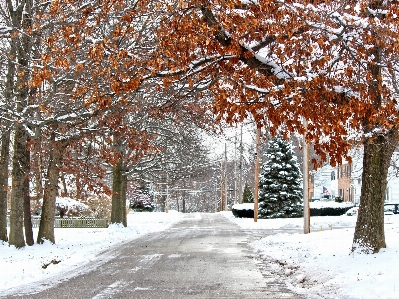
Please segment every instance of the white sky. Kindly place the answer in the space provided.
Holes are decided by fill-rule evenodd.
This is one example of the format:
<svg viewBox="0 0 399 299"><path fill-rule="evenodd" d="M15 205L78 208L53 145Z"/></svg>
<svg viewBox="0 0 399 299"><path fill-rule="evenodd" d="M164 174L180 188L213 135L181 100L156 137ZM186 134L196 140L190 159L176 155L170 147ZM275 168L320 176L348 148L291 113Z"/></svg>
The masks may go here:
<svg viewBox="0 0 399 299"><path fill-rule="evenodd" d="M218 138L212 136L209 141L209 147L212 154L217 157L224 157L225 148L227 144L227 155L229 160L234 159L234 153L238 158L239 154L239 150L241 135L241 126L238 124L237 128L231 127L224 129L224 134L219 136ZM244 151L248 144L252 144L255 145L255 126L252 124L248 124L243 126L243 132L242 136ZM236 146L236 152L234 151Z"/></svg>
<svg viewBox="0 0 399 299"><path fill-rule="evenodd" d="M259 235L259 239L249 245L255 253L268 260L269 265L286 277L287 287L309 299L331 298L338 299L388 299L399 298L399 260L398 256L399 246L399 215L385 216L385 224L387 248L375 255L349 255L357 216L311 217L311 234L297 233L293 234L281 233L267 237L262 237L262 229L303 228L303 218L291 219L259 219L256 223L251 219L234 218L231 212L221 212L225 217L245 229L255 232ZM33 245L18 250L7 244L0 244L0 294L4 296L12 289L17 288L21 295L25 292L48 287L49 280L55 283L91 269L96 264L97 254L108 249L116 248L119 243L129 241L148 233L167 229L182 218L182 214L172 211L168 213L128 213L128 228L113 226L107 229L55 229L56 244ZM61 261L57 265L51 264L44 270L41 265L49 263L54 259ZM111 252L107 258L112 258ZM37 235L37 228L33 234ZM196 217L202 217L198 213Z"/></svg>

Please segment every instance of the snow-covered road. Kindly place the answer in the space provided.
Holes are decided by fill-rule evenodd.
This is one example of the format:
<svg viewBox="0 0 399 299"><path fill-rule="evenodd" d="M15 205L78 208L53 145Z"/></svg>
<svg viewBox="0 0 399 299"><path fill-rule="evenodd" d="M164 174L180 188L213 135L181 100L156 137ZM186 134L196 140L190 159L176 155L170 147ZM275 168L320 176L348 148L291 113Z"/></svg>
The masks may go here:
<svg viewBox="0 0 399 299"><path fill-rule="evenodd" d="M259 263L253 256L253 252L248 246L249 235L243 230L220 214L185 214L181 220L165 231L149 234L126 243L107 251L97 260L86 266L86 271L78 270L76 276L47 282L47 288L42 287L36 293L8 295L7 298L26 298L35 299L58 298L100 299L107 298L171 298L175 299L184 298L282 298L299 299L298 295L291 293L279 279L268 272L267 265Z"/></svg>

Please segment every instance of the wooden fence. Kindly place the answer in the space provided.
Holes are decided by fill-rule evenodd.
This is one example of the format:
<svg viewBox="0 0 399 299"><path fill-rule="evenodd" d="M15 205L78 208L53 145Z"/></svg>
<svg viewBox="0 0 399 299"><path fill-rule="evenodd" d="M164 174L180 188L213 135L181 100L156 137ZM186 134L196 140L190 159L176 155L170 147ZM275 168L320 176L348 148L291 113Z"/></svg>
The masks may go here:
<svg viewBox="0 0 399 299"><path fill-rule="evenodd" d="M88 217L74 218L60 218L56 217L55 220L54 227L57 228L104 228L108 227L108 223L107 219L100 219ZM34 228L38 228L40 224L40 217L35 216L33 217L32 218L32 227ZM9 217L7 217L7 226L9 226Z"/></svg>

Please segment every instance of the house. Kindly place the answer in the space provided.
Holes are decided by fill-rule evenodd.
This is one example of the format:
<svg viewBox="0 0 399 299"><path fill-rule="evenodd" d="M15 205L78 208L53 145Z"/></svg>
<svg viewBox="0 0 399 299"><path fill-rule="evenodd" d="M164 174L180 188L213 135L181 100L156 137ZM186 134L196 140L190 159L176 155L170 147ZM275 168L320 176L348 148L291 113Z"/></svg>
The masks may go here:
<svg viewBox="0 0 399 299"><path fill-rule="evenodd" d="M344 201L359 204L360 200L362 177L362 168L363 158L362 151L358 149L352 153L352 163L345 161L340 165L333 167L327 163L312 174L309 193L311 199L322 199L333 200L337 197L340 197ZM393 155L388 173L388 182L386 192L386 201L399 201L399 150L393 154Z"/></svg>

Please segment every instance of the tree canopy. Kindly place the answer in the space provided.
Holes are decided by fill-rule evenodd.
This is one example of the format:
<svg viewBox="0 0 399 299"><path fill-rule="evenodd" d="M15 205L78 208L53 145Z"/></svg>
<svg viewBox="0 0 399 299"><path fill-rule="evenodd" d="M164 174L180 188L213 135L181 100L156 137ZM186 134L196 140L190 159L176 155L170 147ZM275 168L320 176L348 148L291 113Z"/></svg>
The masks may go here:
<svg viewBox="0 0 399 299"><path fill-rule="evenodd" d="M158 34L162 57L169 57L157 65L177 75L175 79L188 78L197 84L207 85L214 95L214 112L218 117L231 123L241 121L249 116L254 118L259 127L266 126L274 135L279 129L285 136L294 131L304 135L307 141L312 144L320 159L312 162L317 166L328 158L332 166L341 163L343 156L349 163L348 149L356 143L364 146L364 165L361 204L352 250L367 253L378 251L385 246L383 215L384 191L386 187L387 166L397 142L397 90L398 9L399 3L390 1L265 1L242 1L238 0L220 1L195 0L182 2L165 3L162 9L165 13Z"/></svg>
<svg viewBox="0 0 399 299"><path fill-rule="evenodd" d="M138 159L155 150L150 141L157 138L141 126L143 119L171 119L177 123L189 120L206 129L212 129L215 123L222 121L232 124L253 118L259 127L265 127L275 135L278 131L287 136L294 132L304 135L320 158L312 161L317 166L328 159L332 165L340 164L344 156L349 162L348 149L355 144L364 146L364 166L361 203L353 248L362 252L376 252L385 246L383 219L383 206L387 169L398 138L397 84L399 23L398 16L399 3L392 1L279 1L213 0L163 1L159 0L65 1L6 0L0 7L2 22L0 34L5 40L6 54L2 56L8 67L3 101L0 108L3 133L15 128L13 166L12 223L19 236L13 243L22 244L21 202L26 186L23 173L28 172L27 147L38 140L60 151L48 152L48 176L52 175L43 191L49 198L49 211L53 207L61 163L65 153L84 140L101 140L102 146L95 149L111 165L121 165L119 174L123 176L122 157L127 151L132 159Z"/></svg>

